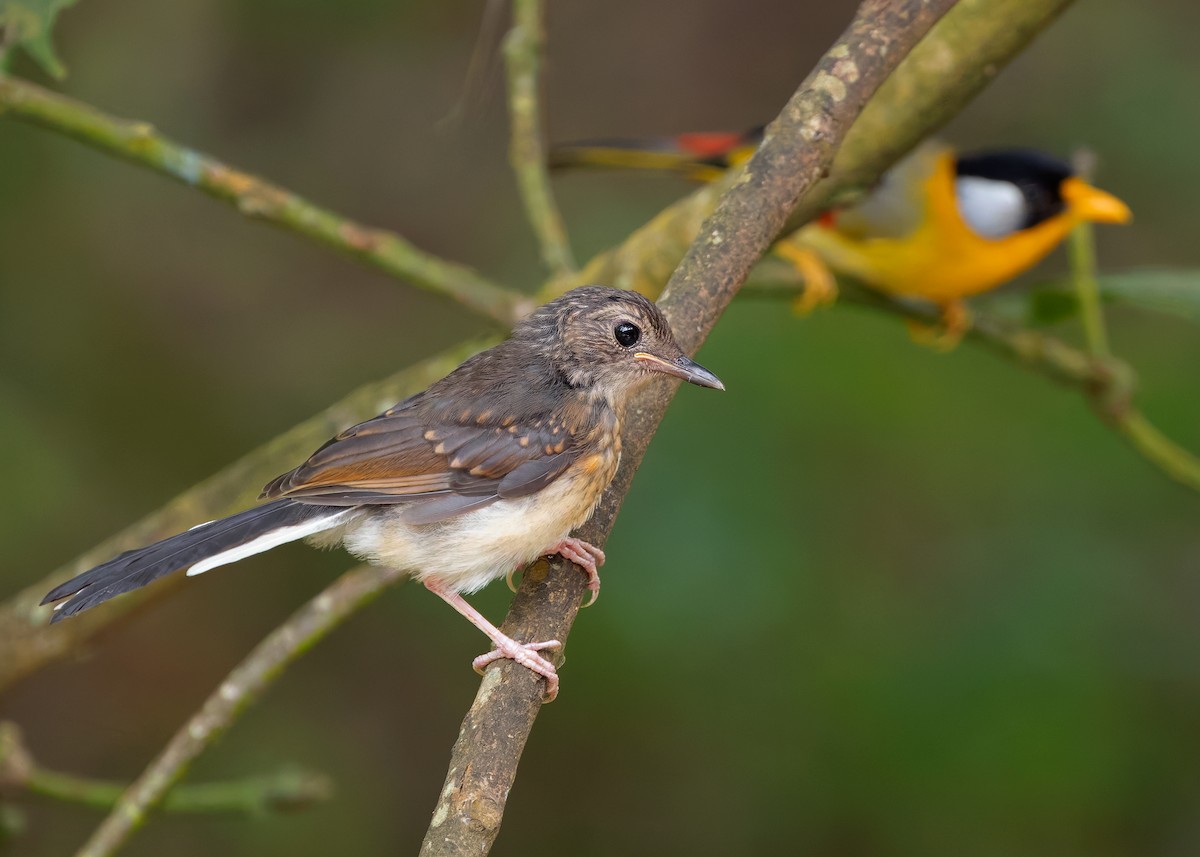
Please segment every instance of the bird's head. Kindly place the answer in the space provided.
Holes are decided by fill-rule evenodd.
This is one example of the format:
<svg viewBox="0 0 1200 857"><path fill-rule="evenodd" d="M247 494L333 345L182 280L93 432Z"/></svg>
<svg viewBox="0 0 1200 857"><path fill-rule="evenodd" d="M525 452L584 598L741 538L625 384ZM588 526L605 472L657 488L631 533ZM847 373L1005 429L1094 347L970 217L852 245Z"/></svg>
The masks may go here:
<svg viewBox="0 0 1200 857"><path fill-rule="evenodd" d="M588 286L574 289L537 309L514 329L513 338L524 340L535 346L547 360L572 386L589 389L611 401L619 400L657 374L669 375L700 386L723 390L723 384L715 375L688 357L678 345L663 313L652 301L635 292L599 286Z"/></svg>
<svg viewBox="0 0 1200 857"><path fill-rule="evenodd" d="M1076 222L1125 223L1131 219L1130 208L1118 198L1089 184L1078 177L1067 163L1038 150L1028 149L1002 149L962 155L956 161L956 193L960 212L964 220L977 233L988 238L1000 238L1017 231L1030 228L1064 214Z"/></svg>

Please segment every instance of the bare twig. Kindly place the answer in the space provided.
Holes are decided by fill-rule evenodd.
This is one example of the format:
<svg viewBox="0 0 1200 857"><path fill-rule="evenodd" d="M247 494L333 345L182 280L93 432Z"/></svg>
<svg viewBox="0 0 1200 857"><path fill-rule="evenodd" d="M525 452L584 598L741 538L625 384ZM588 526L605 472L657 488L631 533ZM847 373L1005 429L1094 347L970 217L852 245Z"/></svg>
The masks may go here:
<svg viewBox="0 0 1200 857"><path fill-rule="evenodd" d="M169 794L162 807L166 811L185 813L238 813L291 812L306 809L329 798L332 788L327 777L295 768L288 768L271 775L262 775L235 781L180 786ZM112 809L126 788L123 784L49 770L37 763L24 744L20 731L14 723L0 723L0 793L7 797L31 795L103 809Z"/></svg>
<svg viewBox="0 0 1200 857"><path fill-rule="evenodd" d="M1101 300L1097 274L1094 228L1092 223L1085 221L1075 226L1069 237L1068 245L1071 281L1079 307L1080 316L1089 352L1097 357L1103 358L1111 355ZM1077 152L1072 159L1075 175L1086 181L1092 181L1097 156L1092 152L1085 149Z"/></svg>
<svg viewBox="0 0 1200 857"><path fill-rule="evenodd" d="M401 572L374 566L363 566L345 573L264 639L230 674L199 710L176 734L160 754L125 792L86 844L77 853L77 857L106 857L116 852L162 800L198 755L225 732L241 711L258 699L285 667L341 623L346 618L405 575Z"/></svg>
<svg viewBox="0 0 1200 857"><path fill-rule="evenodd" d="M444 376L467 357L493 343L488 341L463 344L405 369L380 382L369 383L316 416L296 426L181 495L147 517L0 604L0 691L35 670L78 651L96 633L139 607L156 600L184 582L179 574L108 602L62 623L48 624L51 608L39 605L42 598L53 586L125 550L138 547L204 522L230 514L252 505L262 485L275 475L295 465L321 443L349 425L368 418Z"/></svg>
<svg viewBox="0 0 1200 857"><path fill-rule="evenodd" d="M1094 228L1091 223L1081 222L1072 230L1068 240L1068 252L1071 263L1071 279L1079 306L1080 317L1089 351L1097 357L1105 357L1111 354L1096 273Z"/></svg>
<svg viewBox="0 0 1200 857"><path fill-rule="evenodd" d="M122 158L154 170L233 205L245 216L261 220L320 242L395 276L437 293L443 294L507 327L531 307L526 296L502 288L466 266L440 259L419 249L394 232L362 225L313 203L281 187L181 145L159 134L150 124L114 118L84 104L17 78L0 75L0 115L50 129Z"/></svg>
<svg viewBox="0 0 1200 857"><path fill-rule="evenodd" d="M509 110L511 128L510 157L530 223L537 237L543 262L555 278L575 271L575 266L564 224L552 192L546 164L539 95L539 72L544 41L543 8L541 0L513 0L513 24L504 45L508 80Z"/></svg>
<svg viewBox="0 0 1200 857"><path fill-rule="evenodd" d="M1200 459L1173 441L1149 421L1140 411L1131 408L1116 418L1116 425L1137 451L1170 477L1194 490L1200 491Z"/></svg>
<svg viewBox="0 0 1200 857"><path fill-rule="evenodd" d="M774 124L740 180L724 194L670 281L661 302L684 349L694 354L795 205L827 169L844 135L872 93L954 0L870 0L862 4L851 26L799 88ZM497 834L522 751L542 702L541 683L529 671L501 662L491 667L463 724L421 853L426 856L487 854ZM525 578L503 630L519 639L543 638L548 632L564 642L578 609L585 576L567 562L558 573L548 574L544 565ZM638 465L674 393L674 386L658 385L632 403L623 433L625 440L620 471L580 536L597 545L604 542Z"/></svg>

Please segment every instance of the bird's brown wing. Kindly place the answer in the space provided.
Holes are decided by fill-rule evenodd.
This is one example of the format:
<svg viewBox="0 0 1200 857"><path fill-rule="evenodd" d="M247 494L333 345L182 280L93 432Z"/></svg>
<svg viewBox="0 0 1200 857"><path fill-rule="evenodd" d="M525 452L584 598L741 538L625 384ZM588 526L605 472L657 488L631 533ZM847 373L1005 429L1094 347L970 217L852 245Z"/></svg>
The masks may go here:
<svg viewBox="0 0 1200 857"><path fill-rule="evenodd" d="M562 474L580 453L579 440L562 420L544 414L522 420L463 412L451 420L433 418L419 407L400 407L344 431L313 454L304 464L270 482L263 491L262 499L287 498L324 505L409 504L404 516L414 523L429 523L487 505L499 499L525 496L540 490Z"/></svg>

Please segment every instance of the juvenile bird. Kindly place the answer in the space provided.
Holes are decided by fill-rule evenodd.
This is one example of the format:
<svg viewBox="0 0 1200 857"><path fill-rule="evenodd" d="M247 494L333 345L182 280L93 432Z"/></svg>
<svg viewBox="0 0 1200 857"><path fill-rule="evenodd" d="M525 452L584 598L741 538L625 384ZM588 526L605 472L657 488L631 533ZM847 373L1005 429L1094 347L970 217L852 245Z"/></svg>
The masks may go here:
<svg viewBox="0 0 1200 857"><path fill-rule="evenodd" d="M462 598L518 566L554 552L586 569L594 599L604 552L568 534L588 519L615 473L621 453L621 426L629 396L657 373L673 376L701 386L724 390L719 378L683 354L658 306L637 293L598 286L580 287L542 306L516 325L509 339L473 357L439 381L374 418L343 431L296 468L272 480L261 494L262 505L125 553L56 587L42 602L57 604L54 622L185 568L189 577L302 538L324 547L340 544L360 559L407 571L490 637L496 649L474 660L477 671L498 658L510 658L546 678L548 699L557 695L558 680L554 666L537 652L560 644L556 640L520 643L505 635Z"/></svg>
<svg viewBox="0 0 1200 857"><path fill-rule="evenodd" d="M903 297L918 297L940 308L944 333L933 343L951 346L971 324L963 299L1000 286L1043 260L1080 222L1125 223L1132 217L1129 208L1117 198L1084 182L1067 163L1035 149L1000 149L961 154L931 140L897 163L867 194L849 206L828 210L822 217L779 241L773 252L793 264L805 278L805 292L797 307L806 310L836 297L836 284L829 270L853 277L876 290ZM601 141L553 147L549 157L553 167L635 168L678 172L694 179L709 180L751 158L762 138L762 127L743 134L688 134L666 139Z"/></svg>

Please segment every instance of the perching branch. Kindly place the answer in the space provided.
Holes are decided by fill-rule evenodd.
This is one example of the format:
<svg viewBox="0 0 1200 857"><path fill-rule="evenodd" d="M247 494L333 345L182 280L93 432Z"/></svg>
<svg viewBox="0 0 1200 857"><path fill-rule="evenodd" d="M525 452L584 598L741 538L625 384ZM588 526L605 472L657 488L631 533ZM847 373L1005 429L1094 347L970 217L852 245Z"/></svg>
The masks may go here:
<svg viewBox="0 0 1200 857"><path fill-rule="evenodd" d="M1101 419L1126 438L1138 453L1167 476L1195 490L1200 490L1200 459L1171 440L1152 424L1132 403L1136 385L1136 373L1127 363L1111 355L1090 354L1046 333L1017 326L983 312L976 312L973 325L963 339L1052 380L1079 389L1090 399ZM846 279L839 282L839 301L861 305L889 314L931 325L938 323L938 312L930 305L900 301ZM790 302L804 285L791 267L769 261L761 266L745 289L747 295L784 298Z"/></svg>
<svg viewBox="0 0 1200 857"><path fill-rule="evenodd" d="M151 124L113 118L92 107L22 80L0 74L0 116L12 118L66 135L108 153L156 171L232 205L243 214L315 240L396 277L445 296L507 327L532 307L525 296L504 289L469 268L423 252L394 232L361 225L264 179L248 174L160 135Z"/></svg>
<svg viewBox="0 0 1200 857"><path fill-rule="evenodd" d="M953 0L866 0L848 29L819 63L768 129L764 142L734 185L725 192L670 280L660 302L683 349L694 354L799 200L811 189L831 163L841 141L870 96L937 19L953 4ZM488 853L497 835L520 757L542 702L542 682L527 670L500 661L491 666L463 723L421 852L424 857ZM565 642L582 598L584 574L569 563L556 563L552 574L543 563L525 576L503 630L519 639L546 639L548 634ZM623 452L619 473L580 536L595 544L604 543L647 447L676 389L673 385L657 384L631 403L623 431Z"/></svg>
<svg viewBox="0 0 1200 857"><path fill-rule="evenodd" d="M539 73L544 42L543 7L541 0L513 0L513 24L506 38L504 48L508 81L509 113L511 127L510 158L529 221L538 240L543 262L554 277L570 274L576 269L564 224L551 189L542 134L539 88Z"/></svg>
<svg viewBox="0 0 1200 857"><path fill-rule="evenodd" d="M160 754L125 792L76 857L106 857L115 853L161 802L200 752L221 737L238 715L258 698L292 661L325 636L345 619L405 575L401 572L376 566L363 566L345 573L265 638L232 672L195 715L179 730Z"/></svg>
<svg viewBox="0 0 1200 857"><path fill-rule="evenodd" d="M1046 377L1093 394L1102 393L1106 401L1128 398L1132 391L1133 371L1128 365L1116 359L1096 360L1086 353L1051 335L1006 323L984 312L975 313L974 323L964 338ZM899 300L848 279L839 279L839 303L855 304L904 319L931 325L938 323L939 313L935 307L924 303ZM803 281L793 268L767 259L754 273L743 291L743 297L775 299L791 302L803 288Z"/></svg>
<svg viewBox="0 0 1200 857"><path fill-rule="evenodd" d="M241 813L254 815L269 812L292 812L307 809L329 798L332 791L331 782L322 775L291 768L269 775L263 775L230 782L217 782L183 786L171 792L162 805L164 811L183 813ZM110 810L125 791L125 786L115 782L86 778L47 769L36 762L24 743L18 727L12 723L0 723L0 793L6 797L29 795Z"/></svg>
<svg viewBox="0 0 1200 857"><path fill-rule="evenodd" d="M319 414L285 432L184 493L161 508L0 604L0 690L42 667L80 650L96 633L136 609L165 595L184 582L181 575L169 576L155 584L110 601L64 622L48 625L51 609L38 603L53 586L127 549L138 547L201 523L231 514L253 505L263 483L293 466L323 442L347 426L370 417L441 378L469 356L490 345L492 340L461 345L400 371L383 381L367 384Z"/></svg>

